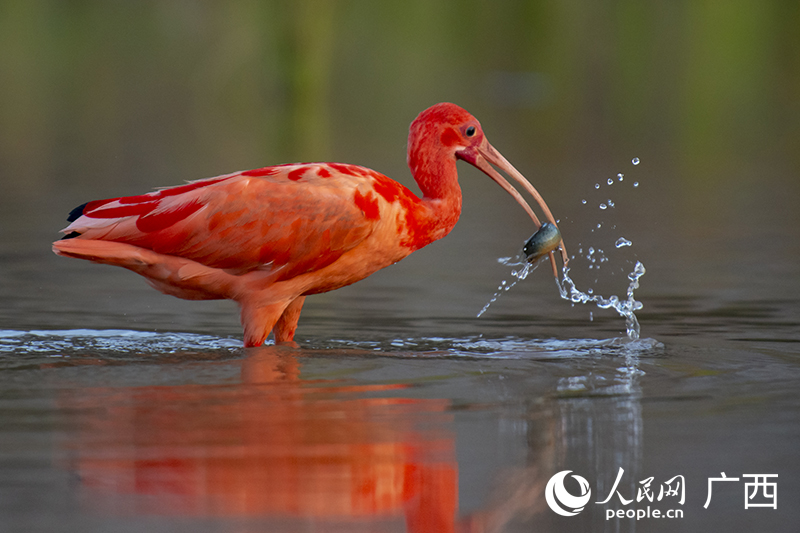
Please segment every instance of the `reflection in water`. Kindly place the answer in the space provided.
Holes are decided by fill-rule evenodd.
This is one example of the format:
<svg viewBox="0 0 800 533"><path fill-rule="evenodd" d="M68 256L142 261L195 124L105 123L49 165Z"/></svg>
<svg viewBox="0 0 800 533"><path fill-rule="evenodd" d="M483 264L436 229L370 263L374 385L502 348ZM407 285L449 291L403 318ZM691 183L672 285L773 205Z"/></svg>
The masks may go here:
<svg viewBox="0 0 800 533"><path fill-rule="evenodd" d="M592 375L566 378L559 387L566 397L557 403L561 421L558 427L558 441L562 443L557 460L559 464L587 466L595 470L585 472L597 480L597 502L606 498L620 467L624 469L626 474L623 479L629 486L619 485L620 491L627 496L636 493L634 477L639 473L643 440L643 427L640 398L641 394L639 379L642 372L638 367L638 356L628 354L624 366L617 369L618 374L610 384ZM608 396L607 401L598 401L597 394Z"/></svg>
<svg viewBox="0 0 800 533"><path fill-rule="evenodd" d="M408 531L453 531L457 502L457 468L447 400L367 397L373 391L403 390L404 385L340 386L331 382L300 381L301 360L289 350L268 346L253 352L242 364L242 384L208 386L192 385L80 389L61 395L61 409L80 413L79 422L62 444L67 456L66 467L78 474L85 499L89 506L116 513L212 516L283 516L358 522L369 517L390 520L405 519Z"/></svg>
<svg viewBox="0 0 800 533"><path fill-rule="evenodd" d="M556 446L555 471L569 469L587 478L592 486L592 498L582 518L596 531L618 531L621 526L627 531L635 531L635 522L630 520L625 524L607 521L604 516L605 509L619 509L623 505L616 494L605 504L597 506L596 502L605 501L612 491L619 470L623 469L624 473L616 490L623 498L630 499L637 494L637 482L644 478L641 474L642 452L644 444L640 378L644 374L639 368L639 356L632 352L625 355L625 365L617 368L615 376L606 377L592 373L562 379L558 387L562 398L556 402Z"/></svg>
<svg viewBox="0 0 800 533"><path fill-rule="evenodd" d="M325 350L307 351L273 345L249 350L241 362L240 378L217 379L211 384L60 389L59 408L71 421L60 443L61 466L77 474L80 495L86 508L118 516L220 517L339 524L349 530L387 526L402 531L502 532L519 527L549 530L563 525L544 503L544 487L554 473L569 469L591 481L593 502L569 524L605 530L604 510L618 504L615 498L606 506L593 504L608 495L620 467L625 471L619 490L627 499L636 493L643 447L639 350L648 343L620 339L613 345L587 341L555 341L535 344L551 362L572 359L569 372L551 383L550 390L513 416L505 408L498 427L500 441L520 447L525 455L491 473L482 484L492 488L480 505L458 516L459 494L455 436L463 422L493 414L482 403L454 409L449 400L411 398L414 379L377 383L333 381L300 377L305 356L325 356ZM365 357L364 349L332 349L336 357ZM87 363L87 358L72 357L43 367L54 368ZM458 347L473 357L491 347L485 343ZM458 362L462 370L485 363L467 356ZM229 367L231 360L205 361L202 367ZM484 357L503 357L502 342ZM458 446L471 451L471 439L463 439ZM526 397L522 389L511 396ZM477 487L461 487L474 494Z"/></svg>
<svg viewBox="0 0 800 533"><path fill-rule="evenodd" d="M605 500L611 491L620 468L625 471L616 490L626 499L637 496L638 482L645 477L641 469L644 442L640 378L644 374L639 368L639 356L633 350L625 355L624 363L611 374L595 371L574 374L560 379L553 392L555 398L529 408L525 415L526 460L500 473L489 507L470 518L481 525L473 530L490 532L515 531L636 531L636 522L628 519L607 521L604 510L624 507L616 495L606 503L599 506L596 502ZM566 469L587 479L593 492L590 502L578 515L567 518L559 517L547 507L544 497L544 488L552 475Z"/></svg>

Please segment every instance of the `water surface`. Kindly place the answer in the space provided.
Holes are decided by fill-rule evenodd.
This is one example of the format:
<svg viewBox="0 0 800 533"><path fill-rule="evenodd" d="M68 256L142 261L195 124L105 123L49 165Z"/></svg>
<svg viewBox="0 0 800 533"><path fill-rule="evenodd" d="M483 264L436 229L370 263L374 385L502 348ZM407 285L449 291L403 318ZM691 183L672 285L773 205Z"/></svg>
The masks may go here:
<svg viewBox="0 0 800 533"><path fill-rule="evenodd" d="M244 2L8 2L0 8L0 492L0 532L487 531L797 531L800 496L800 215L798 9L790 2L461 2ZM477 170L459 162L464 212L452 234L356 285L307 299L297 335L299 348L243 349L236 307L229 302L185 302L158 294L130 272L53 256L49 249L71 208L89 200L140 194L153 188L273 164L326 159L369 166L417 190L405 166L407 127L418 112L439 101L454 101L476 115L492 143L540 190L557 219L572 259L569 274L579 292L624 300L637 260L647 269L635 291L640 338L631 342L625 320L615 311L563 300L545 263L520 282L498 259L515 256L535 228L509 196ZM585 479L593 494L583 510L571 518L558 515L545 503L548 480L566 470ZM777 508L745 507L748 501L747 474L776 475ZM607 512L648 510L650 518L606 520ZM739 481L717 482L707 509L708 480L724 474ZM683 511L683 518L652 518L652 511ZM685 500L671 494L677 476L682 476ZM580 483L568 476L564 488L579 495Z"/></svg>
<svg viewBox="0 0 800 533"><path fill-rule="evenodd" d="M78 316L27 316L37 299L35 284L14 288L18 313L4 320L32 326L0 330L0 433L0 514L5 529L47 531L303 531L316 528L347 531L527 531L535 530L672 531L679 529L790 531L797 518L798 478L800 319L795 299L775 297L720 301L688 294L643 297L641 340L630 341L621 316L596 309L594 319L559 298L547 268L503 295L481 319L456 304L441 315L420 315L414 307L416 280L399 273L394 281L409 291L372 282L309 306L298 337L300 348L272 346L244 350L229 305L193 306L135 287L135 279L122 272L126 285L119 288L113 269L67 265L69 301L52 297ZM683 519L605 519L605 509L645 508L636 502L624 507L616 497L607 505L590 504L577 517L558 517L545 504L544 487L554 473L568 469L586 478L600 501L609 492L620 467L625 471L617 490L627 499L635 497L641 481L651 477L653 490L677 474L685 477L685 503L656 501L651 508L683 510ZM743 483L716 488L710 507L704 510L707 478L778 473L778 509L744 509ZM548 305L528 310L518 305L529 282L546 286L553 295ZM6 272L33 276L21 257ZM80 290L78 276L91 275L96 292ZM48 320L64 325L62 329L32 327ZM47 274L40 265L37 279L46 286ZM144 311L133 322L123 317ZM102 303L104 293L116 303Z"/></svg>

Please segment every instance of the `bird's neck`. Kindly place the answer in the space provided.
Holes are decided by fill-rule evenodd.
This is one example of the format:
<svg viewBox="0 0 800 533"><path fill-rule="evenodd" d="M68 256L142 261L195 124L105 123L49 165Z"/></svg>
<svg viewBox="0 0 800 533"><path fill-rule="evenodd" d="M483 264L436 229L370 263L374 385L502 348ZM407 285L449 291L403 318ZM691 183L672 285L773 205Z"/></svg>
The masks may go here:
<svg viewBox="0 0 800 533"><path fill-rule="evenodd" d="M415 247L420 248L447 235L454 227L459 218L462 204L462 196L457 177L456 160L452 156L409 161L410 167L423 195L421 208L416 217L419 229Z"/></svg>

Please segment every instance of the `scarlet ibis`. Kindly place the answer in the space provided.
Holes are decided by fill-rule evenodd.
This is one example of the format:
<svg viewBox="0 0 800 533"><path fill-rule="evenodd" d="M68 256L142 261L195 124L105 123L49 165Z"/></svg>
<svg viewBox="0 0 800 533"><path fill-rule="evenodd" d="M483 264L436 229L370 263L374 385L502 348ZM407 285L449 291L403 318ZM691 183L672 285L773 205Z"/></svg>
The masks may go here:
<svg viewBox="0 0 800 533"><path fill-rule="evenodd" d="M460 216L462 200L455 163L460 159L480 169L515 198L539 228L539 220L524 198L492 165L520 183L534 198L551 224L557 223L540 194L487 140L479 123L469 112L451 103L439 103L420 113L410 126L407 162L422 194L422 199L404 186L369 168L340 163L308 163L271 166L194 181L136 196L91 201L72 210L64 238L52 244L55 254L124 267L145 277L149 284L163 293L190 300L232 299L240 306L245 346L260 346L272 331L276 342L292 342L305 296L334 290L360 280L448 234ZM562 260L567 263L566 251L561 240ZM549 255L556 274L553 252Z"/></svg>

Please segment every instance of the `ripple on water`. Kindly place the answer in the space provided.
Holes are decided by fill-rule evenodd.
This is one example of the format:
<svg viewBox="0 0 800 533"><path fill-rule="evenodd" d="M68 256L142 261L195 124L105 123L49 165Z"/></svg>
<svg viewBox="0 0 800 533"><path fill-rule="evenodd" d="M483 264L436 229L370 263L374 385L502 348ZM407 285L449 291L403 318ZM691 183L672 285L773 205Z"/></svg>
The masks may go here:
<svg viewBox="0 0 800 533"><path fill-rule="evenodd" d="M632 356L649 355L661 350L664 345L653 339L632 339L628 337L605 339L534 339L515 337L490 339L480 336L464 338L442 337L400 338L382 340L328 339L300 339L301 349L308 355L315 355L345 357L383 356L406 358L474 358L534 360L580 358L590 356ZM34 330L30 331L0 330L0 356L23 357L65 358L89 355L112 358L121 357L128 361L134 356L173 355L205 353L241 354L242 344L240 339L188 333L168 333L125 330L102 330L76 329L72 330Z"/></svg>
<svg viewBox="0 0 800 533"><path fill-rule="evenodd" d="M151 353L171 354L188 351L211 351L226 350L231 351L242 348L241 340L233 338L222 338L206 335L187 333L167 333L126 330L108 330L75 329L71 330L34 330L28 331L0 330L0 354L35 355L56 357L74 354L97 353L114 353L118 354Z"/></svg>
<svg viewBox="0 0 800 533"><path fill-rule="evenodd" d="M370 341L342 340L329 341L324 344L327 349L341 349L343 355L366 355L370 353L382 356L420 358L454 357L461 358L530 359L579 358L589 356L644 356L660 352L665 346L654 339L632 339L625 337L605 339L530 339L515 337L489 339L479 336L467 338L428 337L420 338L393 339L382 342Z"/></svg>

